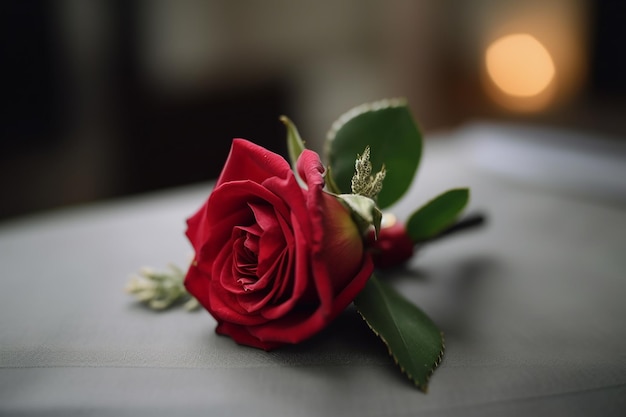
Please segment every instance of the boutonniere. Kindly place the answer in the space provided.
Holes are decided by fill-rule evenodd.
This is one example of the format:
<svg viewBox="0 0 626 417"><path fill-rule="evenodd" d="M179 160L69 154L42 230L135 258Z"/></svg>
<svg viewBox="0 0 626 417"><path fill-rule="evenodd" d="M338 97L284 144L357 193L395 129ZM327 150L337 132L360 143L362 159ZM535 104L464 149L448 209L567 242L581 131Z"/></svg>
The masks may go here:
<svg viewBox="0 0 626 417"><path fill-rule="evenodd" d="M477 219L459 223L458 218L469 200L469 189L463 188L446 191L412 213L404 225L383 212L399 200L411 186L421 159L422 136L404 100L394 99L362 105L347 112L334 123L327 137L325 160L307 148L294 124L283 115L290 161L245 139L234 139L224 167L206 202L187 220L186 234L194 250L193 260L186 271L174 267L169 273L144 270L130 281L127 290L153 308L163 309L183 300L190 309L199 304L217 320L216 333L230 337L239 344L269 350L308 339L326 327L352 303L371 329L387 346L390 354L405 375L424 391L430 376L441 361L444 351L444 335L428 316L386 282L384 269L405 262L413 256L415 247L447 232L477 223Z"/></svg>

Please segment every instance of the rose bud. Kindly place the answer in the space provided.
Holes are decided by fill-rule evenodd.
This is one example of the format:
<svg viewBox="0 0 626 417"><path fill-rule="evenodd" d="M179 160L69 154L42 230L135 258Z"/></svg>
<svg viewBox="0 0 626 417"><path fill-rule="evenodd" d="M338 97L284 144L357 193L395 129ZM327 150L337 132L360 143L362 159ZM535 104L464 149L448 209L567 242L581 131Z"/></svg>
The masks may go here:
<svg viewBox="0 0 626 417"><path fill-rule="evenodd" d="M194 261L186 274L185 287L217 321L217 333L232 337L236 342L268 350L289 343L297 343L312 336L324 328L349 305L365 285L373 270L371 254L364 249L363 239L348 210L332 195L324 191L323 167L317 154L305 149L296 163L302 186L286 160L280 156L243 139L235 139L223 170L212 193L199 211L188 220L187 235L195 251Z"/></svg>
<svg viewBox="0 0 626 417"><path fill-rule="evenodd" d="M368 236L368 240L372 253L375 266L381 268L386 268L400 265L405 262L413 256L415 245L407 233L404 225L394 219L390 225L383 224L378 234L377 239L373 231Z"/></svg>

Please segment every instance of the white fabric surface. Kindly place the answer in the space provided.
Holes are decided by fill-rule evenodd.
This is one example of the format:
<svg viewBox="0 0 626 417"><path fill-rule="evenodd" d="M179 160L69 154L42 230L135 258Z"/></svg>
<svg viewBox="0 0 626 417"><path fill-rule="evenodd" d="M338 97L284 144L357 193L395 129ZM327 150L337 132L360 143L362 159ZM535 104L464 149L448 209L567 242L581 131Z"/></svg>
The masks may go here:
<svg viewBox="0 0 626 417"><path fill-rule="evenodd" d="M552 183L547 187L497 174L472 153L477 145L463 138L463 131L428 142L416 185L396 209L401 218L412 208L450 187L471 186L472 209L487 212L490 222L481 230L458 235L426 246L406 268L387 274L392 283L430 315L446 334L446 354L425 395L416 389L399 373L383 346L352 309L345 312L330 328L308 342L268 353L234 344L230 339L214 334L214 321L206 312L188 313L181 309L159 313L146 310L122 291L129 275L145 264L161 269L170 261L184 266L192 251L184 236L184 220L198 208L211 189L209 184L27 217L0 224L0 415L131 415L290 416L329 415L379 416L622 415L626 409L626 255L626 209L610 199L590 199Z"/></svg>

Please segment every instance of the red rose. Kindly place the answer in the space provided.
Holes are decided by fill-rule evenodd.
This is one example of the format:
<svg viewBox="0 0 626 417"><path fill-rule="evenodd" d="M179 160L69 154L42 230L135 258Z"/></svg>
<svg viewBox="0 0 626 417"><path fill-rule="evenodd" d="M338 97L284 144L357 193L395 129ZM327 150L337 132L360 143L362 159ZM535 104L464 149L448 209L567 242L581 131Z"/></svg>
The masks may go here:
<svg viewBox="0 0 626 417"><path fill-rule="evenodd" d="M377 267L384 268L396 266L405 262L413 256L415 245L407 233L404 225L399 222L395 222L390 226L381 228L376 240L374 234L370 233L368 241L371 246L374 262Z"/></svg>
<svg viewBox="0 0 626 417"><path fill-rule="evenodd" d="M280 156L245 140L235 139L224 168L211 195L198 212L188 220L187 235L195 250L195 259L186 276L185 287L218 321L217 332L232 337L236 342L268 350L287 343L297 343L320 331L353 301L372 273L373 265L370 254L365 250L363 240L347 209L332 195L324 191L323 167L317 154L308 150L303 151L297 163L298 173L304 183L300 185L289 164Z"/></svg>

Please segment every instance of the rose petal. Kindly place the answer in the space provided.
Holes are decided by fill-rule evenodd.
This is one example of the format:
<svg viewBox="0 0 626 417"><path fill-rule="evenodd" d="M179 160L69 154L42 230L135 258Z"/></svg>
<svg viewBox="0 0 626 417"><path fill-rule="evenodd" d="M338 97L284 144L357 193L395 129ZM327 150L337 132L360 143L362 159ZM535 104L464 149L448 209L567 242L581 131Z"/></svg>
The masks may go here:
<svg viewBox="0 0 626 417"><path fill-rule="evenodd" d="M220 285L218 281L211 281L209 288L209 305L205 306L210 313L219 321L229 322L235 324L248 326L261 324L268 321L261 316L256 314L250 314L238 304L238 296L223 289Z"/></svg>
<svg viewBox="0 0 626 417"><path fill-rule="evenodd" d="M267 288L263 288L260 290L251 290L251 291L238 294L237 300L240 306L249 313L254 313L258 312L262 315L262 309L269 305L274 305L273 301L276 299L276 295L278 291L279 286L276 282L276 285L267 285ZM276 276L266 277L262 278L262 280L271 284L275 283L275 281L290 281L290 279L284 279L278 274L284 273L286 269L277 266ZM283 256L279 256L275 263L284 264ZM290 270L286 270L287 273L290 274Z"/></svg>
<svg viewBox="0 0 626 417"><path fill-rule="evenodd" d="M297 221L291 223L294 231L295 247L293 251L294 261L293 269L290 275L292 278L289 283L293 283L293 288L288 296L289 287L285 289L285 294L280 297L285 300L266 307L262 313L264 317L275 319L283 316L293 310L300 300L305 294L310 283L311 272L310 267L310 249L307 241L302 235L300 225Z"/></svg>
<svg viewBox="0 0 626 417"><path fill-rule="evenodd" d="M334 297L338 290L344 288L353 277L362 267L364 251L364 245L360 231L352 219L350 212L341 204L337 198L325 192L322 199L324 214L322 218L324 234L323 246L319 258L322 262L333 265L330 271L332 288Z"/></svg>
<svg viewBox="0 0 626 417"><path fill-rule="evenodd" d="M288 248L287 240L293 241L291 229L282 227L280 217L272 207L265 205L249 204L255 216L257 224L262 232L260 236L258 258L258 272L259 278L271 273L271 268L274 264L278 255Z"/></svg>
<svg viewBox="0 0 626 417"><path fill-rule="evenodd" d="M297 343L310 337L322 330L342 312L354 299L363 288L373 272L374 266L370 256L364 258L363 268L353 280L336 297L333 305L330 311L324 311L321 306L307 316L304 317L295 315L286 316L277 320L267 322L262 325L250 326L249 329L250 334L264 341L268 342Z"/></svg>
<svg viewBox="0 0 626 417"><path fill-rule="evenodd" d="M310 150L305 149L299 157L296 164L298 173L308 187L324 187L324 181L323 174L325 170L318 154Z"/></svg>
<svg viewBox="0 0 626 417"><path fill-rule="evenodd" d="M244 139L234 139L224 167L218 179L216 187L222 184L235 181L247 180L261 184L265 179L274 177L287 178L293 175L290 165L283 157Z"/></svg>
<svg viewBox="0 0 626 417"><path fill-rule="evenodd" d="M247 226L254 224L254 215L247 204L257 202L270 204L278 210L290 211L286 203L262 185L249 181L240 181L225 184L213 190L207 202L205 211L202 209L188 221L188 230L187 235L191 241L197 253L202 252L199 258L209 260L214 259L232 237L232 229L234 225ZM201 233L191 232L191 228L201 228L206 229Z"/></svg>

